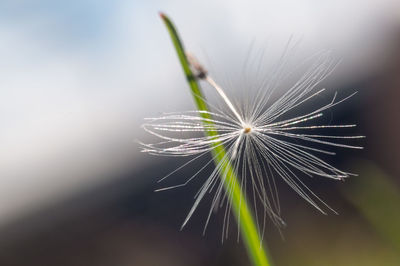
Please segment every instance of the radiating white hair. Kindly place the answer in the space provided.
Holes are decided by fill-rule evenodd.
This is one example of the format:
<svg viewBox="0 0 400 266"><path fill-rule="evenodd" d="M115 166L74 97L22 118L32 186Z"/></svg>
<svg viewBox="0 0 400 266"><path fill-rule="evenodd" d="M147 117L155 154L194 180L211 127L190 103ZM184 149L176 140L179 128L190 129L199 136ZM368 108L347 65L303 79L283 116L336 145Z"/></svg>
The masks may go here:
<svg viewBox="0 0 400 266"><path fill-rule="evenodd" d="M281 211L276 183L276 179L280 178L309 203L323 213L325 208L332 209L307 187L301 179L301 173L310 176L319 176L338 180L342 180L354 174L340 170L317 156L320 154L335 155L333 151L327 149L331 146L354 149L362 149L362 147L350 145L342 142L365 137L359 136L312 134L312 130L337 129L355 127L355 124L322 124L318 122L326 111L352 97L355 93L339 99L336 91L329 101L305 113L301 107L327 90L316 88L333 70L337 63L328 52L321 52L308 59L311 63L307 71L279 98L272 102L272 95L279 82L285 77L282 73L284 59L276 67L276 72L260 83L254 91L249 91L244 103L239 106L233 104L220 86L215 82L194 57L189 56L189 60L194 70L202 79L215 88L226 106L225 111L213 106L212 111L192 111L177 113L169 113L157 118L148 118L143 126L144 130L162 141L152 144L142 144L142 151L155 155L168 156L186 156L191 158L185 164L163 177L160 182L209 153L218 145L226 148L226 155L217 164L196 195L195 202L182 226L186 224L207 192L215 192L206 224L205 229L213 209L225 206L223 233L228 231L230 204L228 199L230 191L223 190L224 166L227 161L231 163L238 177L243 193L251 191L259 232L264 232L266 217L270 217L275 225L280 226L284 224L281 218ZM178 185L157 189L160 191L184 186L202 173L216 158L211 158L207 163L200 165L194 174ZM215 131L219 132L215 137L202 133ZM262 215L257 214L257 209L261 206L264 211ZM200 114L207 114L210 118L206 118ZM258 220L262 221L262 231ZM288 114L294 114L292 117L288 118Z"/></svg>

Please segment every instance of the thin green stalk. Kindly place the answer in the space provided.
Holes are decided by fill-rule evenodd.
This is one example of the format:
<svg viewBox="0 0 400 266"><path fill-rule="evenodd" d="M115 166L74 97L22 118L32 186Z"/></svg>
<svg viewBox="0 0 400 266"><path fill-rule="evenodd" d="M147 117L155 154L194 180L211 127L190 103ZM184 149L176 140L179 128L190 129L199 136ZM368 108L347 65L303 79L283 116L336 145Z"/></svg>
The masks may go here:
<svg viewBox="0 0 400 266"><path fill-rule="evenodd" d="M241 188L239 180L230 162L225 160L226 156L226 151L220 143L215 143L212 151L216 165L224 161L221 172L226 173L226 177L220 179L224 182L224 186L226 190L231 191L230 199L234 215L239 225L240 231L248 253L253 265L258 266L267 266L271 265L268 258L254 220L252 212ZM166 15L161 13L160 15L166 25L187 79L198 110L203 111L209 111L203 95L192 72L187 59L186 56L183 45L174 26L171 21ZM211 137L219 135L218 134L217 130L209 130L204 133ZM211 118L211 115L207 113L199 113L203 118L207 119ZM213 124L211 122L207 122L208 127Z"/></svg>

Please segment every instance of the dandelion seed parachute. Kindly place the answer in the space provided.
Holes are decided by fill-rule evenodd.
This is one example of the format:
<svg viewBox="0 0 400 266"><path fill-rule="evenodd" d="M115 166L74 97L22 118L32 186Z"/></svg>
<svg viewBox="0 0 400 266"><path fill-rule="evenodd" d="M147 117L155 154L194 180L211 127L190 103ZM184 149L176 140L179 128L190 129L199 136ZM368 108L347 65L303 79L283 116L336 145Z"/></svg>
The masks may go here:
<svg viewBox="0 0 400 266"><path fill-rule="evenodd" d="M182 226L186 224L207 192L214 193L205 227L206 228L213 210L225 206L223 234L227 235L229 222L230 203L228 199L232 191L222 188L225 175L224 164L229 161L239 177L244 194L251 192L259 232L264 232L267 215L279 227L283 225L276 182L277 178L281 179L304 199L324 214L326 208L334 211L305 185L298 174L342 180L354 174L340 170L319 157L319 154L335 155L328 147L336 147L354 149L363 149L361 147L337 141L362 138L365 136L329 135L308 133L313 130L331 128L338 129L354 127L354 124L334 125L317 123L326 111L348 99L355 94L339 99L336 92L330 101L306 113L299 113L300 107L325 92L325 89L316 90L317 85L331 73L336 64L327 51L315 56L311 66L294 85L289 88L279 99L270 104L272 94L277 85L284 77L281 72L282 65L278 65L277 72L268 79L263 80L260 86L244 106L245 108L237 109L220 86L216 83L194 57L188 55L189 61L199 77L215 88L226 106L225 110L214 107L213 112L203 111L192 111L166 114L160 117L146 119L143 129L161 141L151 144L142 144L142 152L163 156L178 156L191 157L186 163L161 179L161 181L208 154L217 146L223 146L227 152L223 159L219 162L196 194L194 203ZM201 166L195 173L180 184L159 189L160 191L184 186L200 175L215 159L211 158L208 162ZM219 133L214 136L202 135L202 133L215 130ZM204 118L198 114L207 113L211 118ZM287 114L296 113L295 117L287 118ZM256 212L260 207L264 212L260 215Z"/></svg>

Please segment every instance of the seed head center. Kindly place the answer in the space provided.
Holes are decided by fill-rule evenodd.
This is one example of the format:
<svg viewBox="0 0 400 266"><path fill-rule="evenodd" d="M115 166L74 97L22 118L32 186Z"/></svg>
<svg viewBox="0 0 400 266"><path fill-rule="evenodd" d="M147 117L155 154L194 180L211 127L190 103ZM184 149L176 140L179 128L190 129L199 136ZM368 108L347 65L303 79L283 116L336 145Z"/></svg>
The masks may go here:
<svg viewBox="0 0 400 266"><path fill-rule="evenodd" d="M246 135L247 134L251 132L252 130L251 126L244 126L243 131Z"/></svg>

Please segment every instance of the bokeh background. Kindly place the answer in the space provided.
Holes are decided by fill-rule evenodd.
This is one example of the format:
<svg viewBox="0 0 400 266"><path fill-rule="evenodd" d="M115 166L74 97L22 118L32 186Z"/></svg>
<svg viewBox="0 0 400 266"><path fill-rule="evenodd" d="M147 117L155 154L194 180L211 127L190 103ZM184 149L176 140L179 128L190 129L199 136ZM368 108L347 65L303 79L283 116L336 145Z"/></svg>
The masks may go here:
<svg viewBox="0 0 400 266"><path fill-rule="evenodd" d="M302 40L297 55L301 58L322 50L331 50L334 56L343 62L322 85L342 95L358 91L357 95L337 108L331 115L332 123L357 122L359 126L352 133L366 135L366 139L359 143L366 148L361 151L342 151L329 161L341 168L360 174L343 183L317 178L305 182L341 215L324 216L284 186L280 186L283 216L289 226L283 230L283 240L276 228L269 224L265 238L275 265L400 265L400 140L400 2L392 0L315 1L311 0L289 1L138 1L116 0L47 1L1 0L0 5L0 265L249 265L247 256L233 229L230 238L222 244L221 239L223 213L215 215L204 237L201 232L209 205L204 201L183 232L178 230L193 202L193 196L202 179L185 188L159 193L153 191L161 186L155 182L182 163L172 158L160 158L141 153L137 141L152 141L140 127L144 117L156 116L163 112L194 109L185 79L165 27L158 16L159 10L168 13L176 24L187 47L212 69L217 80L239 75L251 43L260 51L267 43L266 60L282 52L285 42L292 36ZM185 169L174 181L191 175L193 169Z"/></svg>

